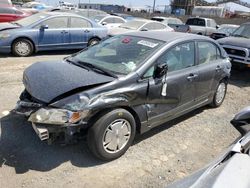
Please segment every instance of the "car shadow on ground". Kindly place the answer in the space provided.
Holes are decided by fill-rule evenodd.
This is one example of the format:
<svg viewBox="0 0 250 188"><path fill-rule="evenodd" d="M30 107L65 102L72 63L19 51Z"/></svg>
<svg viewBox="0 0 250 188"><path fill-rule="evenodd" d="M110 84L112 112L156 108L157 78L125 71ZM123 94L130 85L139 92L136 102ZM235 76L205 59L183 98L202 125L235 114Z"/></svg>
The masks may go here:
<svg viewBox="0 0 250 188"><path fill-rule="evenodd" d="M28 57L44 56L55 55L70 55L78 52L81 50L55 50L51 51L43 51L35 53ZM13 58L14 57L19 58L21 57L17 57L10 53L11 54L4 54L0 53L0 58L4 58L9 57Z"/></svg>
<svg viewBox="0 0 250 188"><path fill-rule="evenodd" d="M139 135L135 138L134 144L137 144L142 141L156 135L161 132L166 130L176 125L181 122L186 120L196 115L202 113L205 109L212 108L208 106L204 106L204 107L199 108L186 114L175 119L165 123L152 129L149 131L143 134Z"/></svg>
<svg viewBox="0 0 250 188"><path fill-rule="evenodd" d="M87 146L87 142L83 140L76 144L72 145L63 146L58 144L47 145L47 143L41 141L35 133L31 125L24 117L13 114L0 118L0 168L4 165L9 166L15 168L16 174L22 174L30 170L43 171L49 171L59 166L63 163L69 161L75 166L80 167L90 167L100 165L104 163L94 157L90 152ZM182 121L202 112L205 108L200 108L190 113L172 121L157 127L142 135L137 135L133 145L138 143L161 132L162 131L166 130Z"/></svg>
<svg viewBox="0 0 250 188"><path fill-rule="evenodd" d="M229 83L236 86L241 87L239 88L245 87L249 87L250 85L250 68L245 68L247 69L240 70L236 69L232 69L231 71L231 75Z"/></svg>
<svg viewBox="0 0 250 188"><path fill-rule="evenodd" d="M26 172L29 170L45 171L49 171L55 168L65 162L70 161L74 166L83 167L89 167L103 164L93 157L88 149L86 141L83 140L76 144L72 145L63 146L58 144L46 145L48 144L40 141L40 140L33 130L31 124L27 122L26 118L16 115L11 114L0 119L1 126L0 131L0 168L4 165L10 166L15 168L17 174L21 174Z"/></svg>

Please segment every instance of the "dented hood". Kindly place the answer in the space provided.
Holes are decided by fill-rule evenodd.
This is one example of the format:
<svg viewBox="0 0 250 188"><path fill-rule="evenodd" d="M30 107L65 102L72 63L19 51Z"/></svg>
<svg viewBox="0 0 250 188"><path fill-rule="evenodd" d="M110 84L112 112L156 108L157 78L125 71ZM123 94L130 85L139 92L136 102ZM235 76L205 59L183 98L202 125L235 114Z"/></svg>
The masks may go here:
<svg viewBox="0 0 250 188"><path fill-rule="evenodd" d="M8 22L3 22L5 23L0 23L0 31L4 31L5 30L19 28L20 26L12 24Z"/></svg>
<svg viewBox="0 0 250 188"><path fill-rule="evenodd" d="M237 37L227 37L222 39L216 40L222 45L229 45L241 47L246 48L250 48L250 39L243 38Z"/></svg>
<svg viewBox="0 0 250 188"><path fill-rule="evenodd" d="M90 86L107 83L113 81L115 78L96 73L74 65L67 62L61 61L55 62L39 62L32 65L25 70L23 77L23 81L25 88L30 95L36 99L42 102L46 103L50 103L54 99L65 94L70 95L73 91L77 90L78 91L87 87Z"/></svg>

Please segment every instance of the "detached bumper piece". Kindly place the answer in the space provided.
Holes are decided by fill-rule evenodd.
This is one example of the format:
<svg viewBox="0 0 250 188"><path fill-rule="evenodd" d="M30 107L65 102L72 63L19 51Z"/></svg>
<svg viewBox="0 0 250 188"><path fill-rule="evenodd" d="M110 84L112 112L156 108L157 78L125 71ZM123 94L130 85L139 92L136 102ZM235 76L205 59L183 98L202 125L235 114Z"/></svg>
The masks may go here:
<svg viewBox="0 0 250 188"><path fill-rule="evenodd" d="M37 135L40 139L41 141L45 141L49 144L55 143L64 144L68 144L75 143L83 137L84 137L86 132L85 129L87 127L87 123L83 122L77 126L68 126L52 125L48 124L32 123L32 126Z"/></svg>
<svg viewBox="0 0 250 188"><path fill-rule="evenodd" d="M49 132L47 128L43 127L38 127L33 123L32 122L32 126L34 130L40 139L42 141L50 139L49 138Z"/></svg>
<svg viewBox="0 0 250 188"><path fill-rule="evenodd" d="M27 117L31 115L31 113L32 113L37 110L43 106L42 104L32 102L18 101L14 110L12 111L15 113L22 115L27 116Z"/></svg>

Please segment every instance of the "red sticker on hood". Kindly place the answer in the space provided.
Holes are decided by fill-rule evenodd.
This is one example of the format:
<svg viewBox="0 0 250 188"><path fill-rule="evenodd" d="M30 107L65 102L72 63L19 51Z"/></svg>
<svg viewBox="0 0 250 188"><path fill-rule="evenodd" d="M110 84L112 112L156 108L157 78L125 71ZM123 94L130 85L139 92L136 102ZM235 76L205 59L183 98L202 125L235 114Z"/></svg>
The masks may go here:
<svg viewBox="0 0 250 188"><path fill-rule="evenodd" d="M122 43L126 43L126 44L131 42L132 39L128 37L126 39L125 37L122 41Z"/></svg>

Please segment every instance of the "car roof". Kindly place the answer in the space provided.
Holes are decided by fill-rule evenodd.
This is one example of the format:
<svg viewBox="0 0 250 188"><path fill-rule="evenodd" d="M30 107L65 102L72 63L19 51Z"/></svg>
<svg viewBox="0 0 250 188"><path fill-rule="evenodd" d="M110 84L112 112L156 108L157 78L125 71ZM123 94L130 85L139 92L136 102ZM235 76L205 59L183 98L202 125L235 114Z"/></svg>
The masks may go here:
<svg viewBox="0 0 250 188"><path fill-rule="evenodd" d="M239 27L239 25L227 24L221 24L220 27L236 27L234 28Z"/></svg>
<svg viewBox="0 0 250 188"><path fill-rule="evenodd" d="M63 15L64 16L74 16L83 17L79 15L74 13L68 12L43 12L43 13L48 15L51 16Z"/></svg>
<svg viewBox="0 0 250 188"><path fill-rule="evenodd" d="M209 38L204 36L193 34L177 32L158 31L157 31L139 31L135 32L128 32L130 33L125 35L129 35L132 36L143 37L158 40L163 41L167 43L168 43L175 40L180 39L187 39L192 40L197 39L213 41Z"/></svg>
<svg viewBox="0 0 250 188"><path fill-rule="evenodd" d="M178 19L180 18L170 17L166 17L158 16L154 16L153 18L166 19Z"/></svg>
<svg viewBox="0 0 250 188"><path fill-rule="evenodd" d="M243 23L242 25L250 25L250 22L245 22L247 23Z"/></svg>
<svg viewBox="0 0 250 188"><path fill-rule="evenodd" d="M141 21L147 23L152 23L150 22L155 23L160 23L160 22L152 20L141 18L136 18L134 19L130 22L137 21ZM162 24L162 23L161 22L161 24Z"/></svg>
<svg viewBox="0 0 250 188"><path fill-rule="evenodd" d="M191 17L187 19L196 19L194 18L198 19L202 19L211 20L215 20L211 18L200 17L198 16L196 17Z"/></svg>

